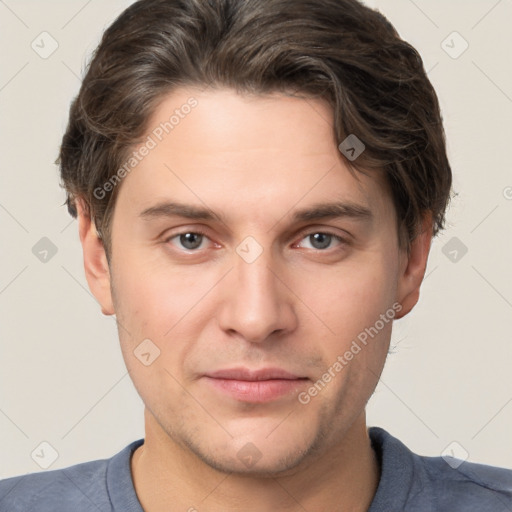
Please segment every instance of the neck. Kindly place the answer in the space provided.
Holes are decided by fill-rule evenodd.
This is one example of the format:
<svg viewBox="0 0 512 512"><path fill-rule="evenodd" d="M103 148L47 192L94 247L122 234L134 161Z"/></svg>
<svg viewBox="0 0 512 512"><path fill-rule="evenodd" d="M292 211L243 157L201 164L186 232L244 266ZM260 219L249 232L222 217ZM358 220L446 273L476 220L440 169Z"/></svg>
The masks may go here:
<svg viewBox="0 0 512 512"><path fill-rule="evenodd" d="M289 474L264 477L222 473L210 467L185 448L175 443L161 428L150 413L145 410L146 435L144 444L135 451L131 460L131 469L136 493L145 512L169 511L169 503L174 507L170 510L221 512L243 510L247 512L282 510L288 512L311 510L350 510L354 512L367 512L377 488L380 476L380 469L367 432L364 412L353 424L339 443L325 453L317 455L315 459L306 461Z"/></svg>

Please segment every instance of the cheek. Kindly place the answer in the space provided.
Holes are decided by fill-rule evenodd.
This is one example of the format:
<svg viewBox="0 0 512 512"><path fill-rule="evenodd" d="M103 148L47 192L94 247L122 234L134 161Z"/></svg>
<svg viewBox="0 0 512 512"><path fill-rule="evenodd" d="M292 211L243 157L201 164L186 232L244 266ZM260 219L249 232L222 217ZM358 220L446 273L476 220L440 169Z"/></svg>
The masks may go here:
<svg viewBox="0 0 512 512"><path fill-rule="evenodd" d="M123 356L129 369L137 374L140 389L149 386L151 381L161 389L169 385L169 376L163 368L178 378L183 374L188 359L197 351L197 347L207 323L214 315L215 286L223 275L221 271L202 269L193 265L172 266L161 259L153 262L140 251L126 252L122 259L113 265L114 300L117 319L125 329L119 327L119 332ZM155 373L159 368L163 373L159 375L148 372L134 356L134 351L147 338L160 350L158 357L150 367Z"/></svg>
<svg viewBox="0 0 512 512"><path fill-rule="evenodd" d="M323 377L333 380L322 393L322 399L328 403L334 401L336 410L341 410L349 404L355 409L361 407L373 391L386 359L391 335L393 319L396 313L392 306L394 302L396 283L393 262L382 258L365 258L367 260L343 266L320 286L315 288L315 292L309 295L315 313L329 329L329 333L318 346L325 366ZM333 376L326 375L330 371Z"/></svg>
<svg viewBox="0 0 512 512"><path fill-rule="evenodd" d="M208 279L199 279L197 269L185 266L170 266L161 261L155 263L146 258L142 251L134 251L130 253L125 253L122 259L114 264L115 273L113 279L115 290L116 314L138 331L138 334L149 337L154 336L159 339L163 339L183 318L194 310L208 290Z"/></svg>
<svg viewBox="0 0 512 512"><path fill-rule="evenodd" d="M306 284L301 296L308 297L307 302L318 318L324 322L338 339L348 340L356 336L361 330L372 325L392 306L396 291L396 284L395 262L380 257L366 257L341 265L336 270Z"/></svg>
<svg viewBox="0 0 512 512"><path fill-rule="evenodd" d="M200 299L206 293L191 273L176 268L171 272L168 266L147 264L143 266L139 263L144 260L144 255L126 252L123 257L114 263L112 277L116 315L120 324L119 337L124 360L133 382L144 403L155 413L160 403L170 405L168 397L173 396L178 401L183 391L178 382L182 381L181 369L197 336L198 323L194 321L200 308ZM143 357L148 352L150 357Z"/></svg>

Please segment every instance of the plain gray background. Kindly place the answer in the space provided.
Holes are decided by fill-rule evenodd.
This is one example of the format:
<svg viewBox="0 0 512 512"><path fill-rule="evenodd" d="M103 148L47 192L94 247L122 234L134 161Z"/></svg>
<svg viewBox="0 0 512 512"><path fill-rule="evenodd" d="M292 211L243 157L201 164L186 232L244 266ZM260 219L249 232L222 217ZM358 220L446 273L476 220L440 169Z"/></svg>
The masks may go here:
<svg viewBox="0 0 512 512"><path fill-rule="evenodd" d="M128 443L143 436L143 406L127 374L120 352L114 318L104 317L86 285L76 223L67 213L54 162L66 123L70 101L77 94L86 61L103 31L131 1L40 0L0 0L0 41L2 45L0 87L1 170L0 175L0 231L2 242L0 273L0 461L0 477L60 467L113 455ZM394 324L393 350L368 409L368 424L383 426L419 454L438 455L448 452L470 460L512 468L510 433L512 425L512 329L512 179L510 153L512 129L511 0L377 0L369 3L386 15L404 38L419 50L441 102L457 196L451 203L446 231L434 241L420 301L412 313Z"/></svg>

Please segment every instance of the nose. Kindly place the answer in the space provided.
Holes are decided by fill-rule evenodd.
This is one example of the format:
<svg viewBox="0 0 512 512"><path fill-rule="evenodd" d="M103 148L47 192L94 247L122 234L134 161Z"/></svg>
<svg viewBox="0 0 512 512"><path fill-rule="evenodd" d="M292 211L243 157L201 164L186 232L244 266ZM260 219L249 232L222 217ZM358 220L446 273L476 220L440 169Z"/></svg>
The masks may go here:
<svg viewBox="0 0 512 512"><path fill-rule="evenodd" d="M235 253L234 258L234 267L223 284L223 299L218 318L220 327L231 335L238 335L250 343L261 343L284 333L293 331L298 323L294 308L293 293L286 285L286 279L283 271L273 259L268 251L264 251L256 260L249 263Z"/></svg>

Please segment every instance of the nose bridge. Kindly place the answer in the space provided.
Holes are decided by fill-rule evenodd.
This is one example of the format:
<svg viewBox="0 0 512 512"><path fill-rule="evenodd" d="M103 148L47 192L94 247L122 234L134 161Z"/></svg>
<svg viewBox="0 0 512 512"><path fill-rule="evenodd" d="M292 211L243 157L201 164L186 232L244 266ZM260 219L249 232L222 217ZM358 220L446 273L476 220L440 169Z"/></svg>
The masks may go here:
<svg viewBox="0 0 512 512"><path fill-rule="evenodd" d="M242 337L252 342L264 341L274 331L283 331L292 328L294 321L293 308L285 288L279 281L278 275L274 269L276 265L271 250L256 246L253 241L249 240L240 244L234 257L234 268L231 274L230 289L227 294L221 317L221 324L224 329L238 332Z"/></svg>
<svg viewBox="0 0 512 512"><path fill-rule="evenodd" d="M277 291L275 273L271 271L272 265L272 258L269 250L265 250L253 261L248 261L241 257L237 259L235 266L235 273L237 280L242 292L248 301L252 302L256 305L266 299L272 301L276 299L275 295Z"/></svg>

